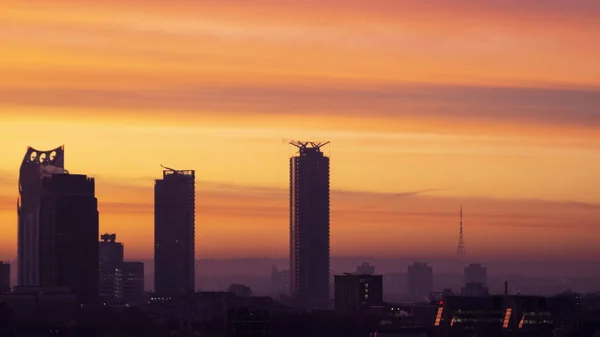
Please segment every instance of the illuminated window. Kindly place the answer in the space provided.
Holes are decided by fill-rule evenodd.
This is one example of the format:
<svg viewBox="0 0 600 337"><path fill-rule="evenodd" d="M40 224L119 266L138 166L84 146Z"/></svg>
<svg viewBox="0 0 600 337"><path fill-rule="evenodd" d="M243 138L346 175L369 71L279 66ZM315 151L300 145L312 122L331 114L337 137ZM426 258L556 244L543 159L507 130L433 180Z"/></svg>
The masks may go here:
<svg viewBox="0 0 600 337"><path fill-rule="evenodd" d="M503 324L503 328L508 328L510 320L510 319L512 312L512 308L507 308L506 311Z"/></svg>
<svg viewBox="0 0 600 337"><path fill-rule="evenodd" d="M434 326L439 326L441 321L443 311L443 307L439 307L437 313L435 322Z"/></svg>

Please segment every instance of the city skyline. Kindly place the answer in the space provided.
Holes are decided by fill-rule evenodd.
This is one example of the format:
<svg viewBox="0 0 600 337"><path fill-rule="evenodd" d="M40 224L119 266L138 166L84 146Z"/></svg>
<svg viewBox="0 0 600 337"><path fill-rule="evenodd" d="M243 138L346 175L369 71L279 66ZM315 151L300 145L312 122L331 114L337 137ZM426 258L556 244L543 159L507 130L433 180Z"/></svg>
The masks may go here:
<svg viewBox="0 0 600 337"><path fill-rule="evenodd" d="M196 169L196 258L260 256L285 257L288 253L288 158L293 154L287 143L291 140L331 140L331 223L331 255L456 256L458 205L464 204L467 257L471 258L594 259L600 252L595 238L600 234L600 154L600 74L595 69L600 50L594 30L600 10L595 2L576 0L568 8L555 1L530 1L531 6L511 6L511 1L481 0L477 6L450 6L444 1L379 1L343 5L310 0L311 6L260 0L250 4L228 0L213 4L195 4L186 0L181 8L150 0L144 7L108 1L103 4L64 0L53 3L6 1L7 10L0 13L0 44L4 50L0 59L0 99L0 141L4 143L0 168L0 260L13 260L17 254L17 201L19 166L28 145L44 151L65 143L69 172L95 177L101 232L117 233L127 247L127 259L152 257L153 183L160 164ZM246 238L260 234L261 241Z"/></svg>

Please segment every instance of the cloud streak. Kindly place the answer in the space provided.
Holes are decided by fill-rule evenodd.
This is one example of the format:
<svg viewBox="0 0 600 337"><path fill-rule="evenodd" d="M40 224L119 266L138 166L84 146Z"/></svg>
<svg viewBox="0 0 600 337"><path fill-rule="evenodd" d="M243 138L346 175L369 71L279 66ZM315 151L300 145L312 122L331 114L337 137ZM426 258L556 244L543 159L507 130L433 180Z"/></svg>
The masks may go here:
<svg viewBox="0 0 600 337"><path fill-rule="evenodd" d="M302 116L318 116L326 113L330 116L352 116L360 118L384 118L393 120L409 118L466 121L496 122L513 124L520 123L535 125L556 125L576 127L595 128L600 127L600 88L590 88L586 90L533 88L419 85L372 88L338 89L332 88L272 87L192 87L184 89L173 89L138 91L128 90L119 91L68 89L0 89L0 99L3 103L26 106L117 109L134 111L130 114L146 114L140 111L165 110L176 110L182 113L181 118L217 111L221 114L237 115L249 112L264 114L288 114Z"/></svg>

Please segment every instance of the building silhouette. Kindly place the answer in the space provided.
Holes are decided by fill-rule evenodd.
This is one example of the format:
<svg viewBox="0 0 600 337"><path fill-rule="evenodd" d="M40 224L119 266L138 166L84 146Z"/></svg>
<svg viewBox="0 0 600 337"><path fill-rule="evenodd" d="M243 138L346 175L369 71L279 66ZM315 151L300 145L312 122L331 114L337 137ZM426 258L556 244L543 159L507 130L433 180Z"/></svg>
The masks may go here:
<svg viewBox="0 0 600 337"><path fill-rule="evenodd" d="M319 307L326 305L329 299L330 247L330 160L321 151L321 147L329 143L299 142L290 142L299 149L299 154L290 158L290 281L291 295L304 306Z"/></svg>
<svg viewBox="0 0 600 337"><path fill-rule="evenodd" d="M116 234L103 234L99 243L100 258L99 261L99 296L102 303L108 305L121 305L119 304L133 305L142 303L145 295L144 290L144 266L143 262L124 262L124 247L122 243L116 241Z"/></svg>
<svg viewBox="0 0 600 337"><path fill-rule="evenodd" d="M356 272L357 274L366 275L371 275L375 274L375 267L366 262L365 262L358 266L357 265Z"/></svg>
<svg viewBox="0 0 600 337"><path fill-rule="evenodd" d="M383 275L359 274L347 274L343 275L334 275L335 310L339 312L349 312L365 310L372 307L379 307L383 306Z"/></svg>
<svg viewBox="0 0 600 337"><path fill-rule="evenodd" d="M157 179L155 183L154 228L154 261L155 293L163 295L178 295L195 291L195 170L177 170L165 168L162 179Z"/></svg>
<svg viewBox="0 0 600 337"><path fill-rule="evenodd" d="M39 243L40 209L42 193L42 177L64 172L64 146L50 150L41 151L28 147L20 167L18 188L19 196L17 203L18 227L18 258L17 285L22 286L39 286L39 260L40 256Z"/></svg>
<svg viewBox="0 0 600 337"><path fill-rule="evenodd" d="M10 264L2 261L0 261L0 294L5 294L9 292L10 292L11 288L10 283Z"/></svg>
<svg viewBox="0 0 600 337"><path fill-rule="evenodd" d="M483 285L487 285L487 269L479 263L473 263L468 266L464 268L464 272L465 284L470 283L478 283Z"/></svg>
<svg viewBox="0 0 600 337"><path fill-rule="evenodd" d="M99 243L99 263L122 263L124 260L124 245L120 242L116 242L116 234L110 234L106 233L101 235L101 240Z"/></svg>
<svg viewBox="0 0 600 337"><path fill-rule="evenodd" d="M97 240L99 228L99 216L97 208L97 200L95 196L95 180L84 175L62 174L54 174L42 180L42 192L39 227L40 247L39 273L41 286L46 288L55 287L67 287L76 295L78 303L85 304L93 304L97 302L98 292L98 271L99 257Z"/></svg>
<svg viewBox="0 0 600 337"><path fill-rule="evenodd" d="M289 294L290 291L289 284L290 275L289 270L280 270L274 265L271 272L271 293L276 296L283 294Z"/></svg>
<svg viewBox="0 0 600 337"><path fill-rule="evenodd" d="M433 269L425 263L417 262L408 267L407 277L407 281L408 293L416 299L421 300L425 300L429 298L431 293L433 289Z"/></svg>

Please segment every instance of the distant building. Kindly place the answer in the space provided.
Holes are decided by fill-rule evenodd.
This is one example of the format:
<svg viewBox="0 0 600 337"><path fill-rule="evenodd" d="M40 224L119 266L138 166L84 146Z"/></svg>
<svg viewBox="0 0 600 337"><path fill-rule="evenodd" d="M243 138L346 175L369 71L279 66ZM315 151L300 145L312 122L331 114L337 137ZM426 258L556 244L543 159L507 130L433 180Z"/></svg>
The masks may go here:
<svg viewBox="0 0 600 337"><path fill-rule="evenodd" d="M489 290L484 284L480 283L472 282L468 282L461 290L461 295L464 296L489 296Z"/></svg>
<svg viewBox="0 0 600 337"><path fill-rule="evenodd" d="M64 173L64 147L59 147L52 150L40 151L28 146L22 162L19 173L19 197L17 203L18 227L18 258L17 285L22 286L39 286L40 282L39 276L40 268L39 261L41 253L40 248L40 212L42 193L42 178L57 173Z"/></svg>
<svg viewBox="0 0 600 337"><path fill-rule="evenodd" d="M442 290L444 291L438 292L432 292L430 295L430 301L435 304L440 303L438 302L443 301L443 298L455 295L452 289L448 288L446 288Z"/></svg>
<svg viewBox="0 0 600 337"><path fill-rule="evenodd" d="M350 312L363 310L374 307L383 307L383 277L380 275L344 274L346 275L335 275L335 310L339 312Z"/></svg>
<svg viewBox="0 0 600 337"><path fill-rule="evenodd" d="M433 289L433 269L425 263L415 262L414 264L408 267L407 278L408 294L416 299L420 301L425 301L429 300L429 296Z"/></svg>
<svg viewBox="0 0 600 337"><path fill-rule="evenodd" d="M487 285L487 269L478 263L473 263L468 266L464 268L465 284L470 283L478 283L483 285Z"/></svg>
<svg viewBox="0 0 600 337"><path fill-rule="evenodd" d="M326 144L307 142L292 142L299 150L298 155L290 158L290 249L290 281L291 295L304 306L313 308L327 307L329 302L330 258L330 160L321 151L321 147Z"/></svg>
<svg viewBox="0 0 600 337"><path fill-rule="evenodd" d="M41 201L39 229L40 245L40 283L42 287L67 287L75 294L79 303L84 304L92 304L97 302L99 277L98 273L99 257L97 240L99 233L99 219L94 179L84 175L62 174L56 174L43 178L43 187Z"/></svg>
<svg viewBox="0 0 600 337"><path fill-rule="evenodd" d="M10 265L11 264L0 261L0 294L4 294L9 293L11 289L10 284Z"/></svg>
<svg viewBox="0 0 600 337"><path fill-rule="evenodd" d="M122 304L133 305L142 303L145 297L144 286L144 266L143 262L125 262L123 257L124 253L124 248L122 243L116 241L116 234L103 234L99 246L100 253L99 270L100 277L99 290L100 301L107 305L117 305Z"/></svg>
<svg viewBox="0 0 600 337"><path fill-rule="evenodd" d="M283 270L279 271L275 266L272 268L271 279L271 291L273 295L289 294L290 288L290 274L289 270Z"/></svg>
<svg viewBox="0 0 600 337"><path fill-rule="evenodd" d="M163 178L156 180L154 194L155 199L154 206L154 262L155 292L162 295L174 296L187 293L193 293L195 289L195 170L175 170L167 168L163 172Z"/></svg>
<svg viewBox="0 0 600 337"><path fill-rule="evenodd" d="M99 263L122 263L124 260L124 247L122 243L116 241L116 234L110 234L106 233L106 234L101 235L101 240L99 243Z"/></svg>
<svg viewBox="0 0 600 337"><path fill-rule="evenodd" d="M357 274L366 275L371 275L375 274L375 267L366 262L364 263L363 263L356 268L356 272Z"/></svg>
<svg viewBox="0 0 600 337"><path fill-rule="evenodd" d="M407 275L404 271L404 273L389 273L383 275L384 289L384 293L386 297L394 300L399 300L407 291Z"/></svg>

